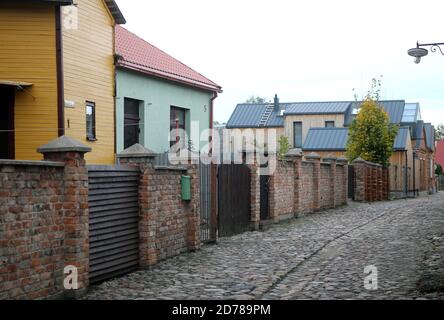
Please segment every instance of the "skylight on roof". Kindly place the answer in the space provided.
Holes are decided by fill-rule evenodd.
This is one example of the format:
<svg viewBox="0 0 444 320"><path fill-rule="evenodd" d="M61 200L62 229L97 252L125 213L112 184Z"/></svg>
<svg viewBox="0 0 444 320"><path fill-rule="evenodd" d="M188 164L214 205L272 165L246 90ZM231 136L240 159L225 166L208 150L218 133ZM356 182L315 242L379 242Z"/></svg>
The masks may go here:
<svg viewBox="0 0 444 320"><path fill-rule="evenodd" d="M406 103L405 105L403 114L402 119L401 121L410 123L415 122L419 119L417 119L417 114L419 114L419 104L415 103Z"/></svg>

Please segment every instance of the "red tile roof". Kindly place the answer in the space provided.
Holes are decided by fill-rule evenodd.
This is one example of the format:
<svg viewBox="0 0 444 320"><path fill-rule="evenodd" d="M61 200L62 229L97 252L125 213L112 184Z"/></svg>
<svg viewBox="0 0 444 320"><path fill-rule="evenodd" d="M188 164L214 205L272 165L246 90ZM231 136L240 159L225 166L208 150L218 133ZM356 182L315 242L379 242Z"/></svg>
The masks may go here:
<svg viewBox="0 0 444 320"><path fill-rule="evenodd" d="M151 44L120 26L117 24L115 38L116 54L120 56L118 62L118 66L138 71L149 75L158 77L188 85L212 91L221 92L221 87L215 83Z"/></svg>

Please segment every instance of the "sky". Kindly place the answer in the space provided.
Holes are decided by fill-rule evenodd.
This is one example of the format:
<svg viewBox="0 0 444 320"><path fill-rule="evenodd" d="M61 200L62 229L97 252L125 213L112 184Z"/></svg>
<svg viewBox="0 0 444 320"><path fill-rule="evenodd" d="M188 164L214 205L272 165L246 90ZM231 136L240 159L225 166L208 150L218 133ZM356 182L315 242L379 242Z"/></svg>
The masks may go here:
<svg viewBox="0 0 444 320"><path fill-rule="evenodd" d="M408 102L419 102L423 119L436 125L444 122L444 55L431 52L416 65L406 51L416 45L416 41L423 43L444 42L444 1L411 1L365 0L355 1L337 0L333 1L321 0L300 1L280 0L269 1L259 0L226 0L222 1L206 0L116 0L127 21L125 27L223 87L223 92L215 101L215 120L226 123L237 103L243 102L252 95L264 97L270 101L276 93L282 102L346 100L354 100L354 91L361 99L370 87L371 79L382 76L381 99L402 99Z"/></svg>

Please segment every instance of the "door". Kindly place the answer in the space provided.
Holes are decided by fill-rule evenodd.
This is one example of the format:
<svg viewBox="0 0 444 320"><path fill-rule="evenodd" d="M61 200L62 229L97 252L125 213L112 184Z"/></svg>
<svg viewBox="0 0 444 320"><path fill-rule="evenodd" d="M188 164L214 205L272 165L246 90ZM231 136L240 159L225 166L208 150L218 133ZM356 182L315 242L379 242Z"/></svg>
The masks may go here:
<svg viewBox="0 0 444 320"><path fill-rule="evenodd" d="M229 236L241 233L250 230L250 222L251 218L250 209L250 170L245 164L221 164L218 169L218 203L219 213L218 217L219 231L219 236Z"/></svg>
<svg viewBox="0 0 444 320"><path fill-rule="evenodd" d="M260 217L261 221L264 221L269 219L269 188L270 176L268 175L260 175Z"/></svg>
<svg viewBox="0 0 444 320"><path fill-rule="evenodd" d="M14 125L14 108L15 92L15 88L11 87L6 87L0 86L0 159L14 159L15 157Z"/></svg>
<svg viewBox="0 0 444 320"><path fill-rule="evenodd" d="M140 103L139 100L125 98L124 105L124 149L125 149L139 142L140 125L139 106Z"/></svg>

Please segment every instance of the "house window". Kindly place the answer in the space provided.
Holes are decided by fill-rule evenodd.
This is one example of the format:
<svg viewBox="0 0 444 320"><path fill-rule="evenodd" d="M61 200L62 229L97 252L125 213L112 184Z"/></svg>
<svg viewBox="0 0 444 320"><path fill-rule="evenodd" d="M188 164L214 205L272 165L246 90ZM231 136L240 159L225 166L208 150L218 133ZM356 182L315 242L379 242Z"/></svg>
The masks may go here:
<svg viewBox="0 0 444 320"><path fill-rule="evenodd" d="M326 128L331 127L335 127L335 122L333 121L325 121L325 126Z"/></svg>
<svg viewBox="0 0 444 320"><path fill-rule="evenodd" d="M293 122L294 143L294 148L301 148L302 146L302 122Z"/></svg>
<svg viewBox="0 0 444 320"><path fill-rule="evenodd" d="M96 141L96 122L95 107L95 103L93 102L86 102L86 134L87 140L92 141Z"/></svg>
<svg viewBox="0 0 444 320"><path fill-rule="evenodd" d="M170 131L171 135L170 138L170 146L174 145L177 141L178 143L180 140L183 145L185 143L183 135L183 131L187 130L186 129L185 121L186 119L186 109L175 107L171 107L170 114ZM182 135L180 132L182 128Z"/></svg>
<svg viewBox="0 0 444 320"><path fill-rule="evenodd" d="M125 98L124 101L124 147L125 149L139 142L140 126L140 117L139 112L141 101L129 98Z"/></svg>

